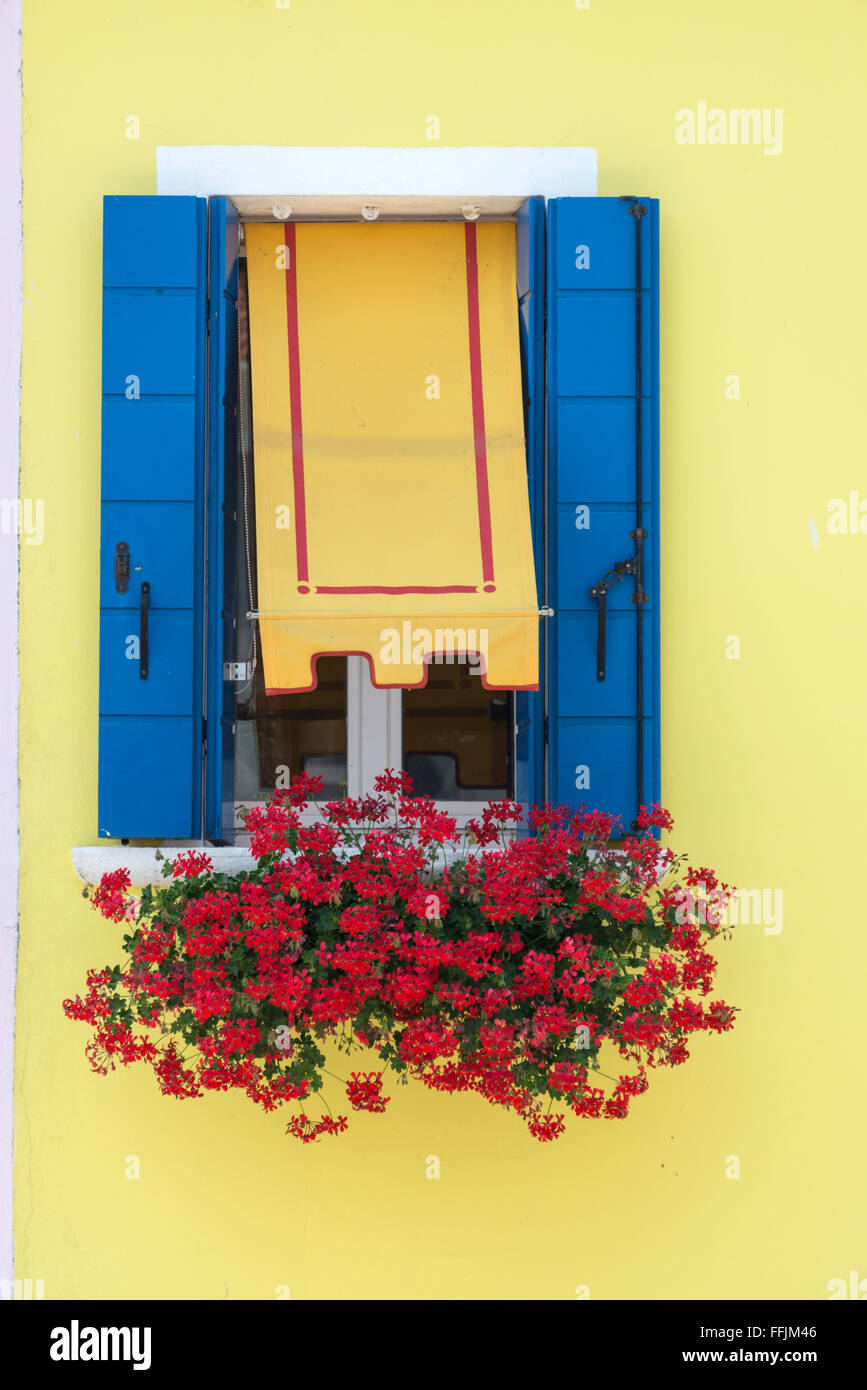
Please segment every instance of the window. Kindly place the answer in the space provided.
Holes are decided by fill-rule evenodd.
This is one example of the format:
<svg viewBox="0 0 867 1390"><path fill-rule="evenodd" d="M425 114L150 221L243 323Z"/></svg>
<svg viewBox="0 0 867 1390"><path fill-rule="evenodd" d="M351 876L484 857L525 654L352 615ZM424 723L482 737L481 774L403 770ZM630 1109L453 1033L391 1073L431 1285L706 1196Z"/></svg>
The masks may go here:
<svg viewBox="0 0 867 1390"><path fill-rule="evenodd" d="M320 656L315 663L316 689L276 694L265 688L257 621L246 616L257 608L256 487L250 351L250 311L246 245L241 242L238 281L239 422L237 495L239 504L235 565L239 591L235 651L236 687L235 828L242 828L244 807L260 801L300 770L323 777L325 798L364 794L383 766L403 767L412 778L416 792L435 798L461 816L477 815L485 800L514 795L514 699L510 691L491 691L483 682L484 656L461 660L452 646L433 655L424 686L394 691L375 688L367 661L356 656ZM336 299L345 320L356 318L355 332L368 345L360 319L372 298L378 317L385 317L384 296L365 283L365 252L377 234L368 230L356 251L356 264L346 268L342 289L331 286L324 313L331 317ZM400 439L399 446L429 451L427 487L435 506L440 486L431 477L440 460L424 432L426 411L436 410L444 362L428 338L436 338L436 323L429 334L424 325L425 302L413 303L413 318L439 373L415 379L419 395L432 402L418 411L418 440ZM378 482L374 442L374 470L362 471L371 443L358 431L358 475ZM328 268L347 245L341 228L328 226ZM414 267L403 266L404 284L396 287L397 304L414 285ZM391 227L389 266L402 249L402 228ZM350 404L353 419L369 412L363 388ZM386 341L400 335L401 322L382 322ZM448 525L457 499L443 499L443 524ZM268 252L283 250L273 231L267 231ZM518 302L513 284L511 305L517 342ZM283 530L291 506L278 506ZM443 235L440 227L433 229L433 250ZM463 343L460 323L456 333L460 360ZM332 388L339 392L339 374L335 364ZM448 434L445 449L454 449L453 434ZM446 376L445 390L454 392L454 382ZM515 373L514 393L521 392L520 380ZM389 378L389 363L378 375Z"/></svg>
<svg viewBox="0 0 867 1390"><path fill-rule="evenodd" d="M296 765L321 774L328 791L362 789L383 766L405 765L419 788L464 814L493 794L598 806L631 821L640 800L659 798L658 535L658 212L653 201L586 198L500 200L495 217L514 219L518 247L514 308L520 315L527 476L538 603L554 615L542 620L541 689L487 690L467 661L429 666L427 685L385 690L373 688L368 659L324 646L316 689L268 694L262 680L261 629L245 615L256 611L256 482L252 444L258 402L245 377L245 273L239 273L239 214L230 198L160 197L106 198L104 232L99 834L103 837L232 840L237 800L256 799ZM238 429L245 388L250 418Z"/></svg>

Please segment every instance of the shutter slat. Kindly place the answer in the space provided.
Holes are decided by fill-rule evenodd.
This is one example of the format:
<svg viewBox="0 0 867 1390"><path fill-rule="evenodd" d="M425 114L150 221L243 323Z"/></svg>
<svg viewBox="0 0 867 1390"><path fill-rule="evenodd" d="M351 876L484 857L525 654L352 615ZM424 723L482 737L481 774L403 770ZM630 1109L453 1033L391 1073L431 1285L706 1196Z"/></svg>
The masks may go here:
<svg viewBox="0 0 867 1390"><path fill-rule="evenodd" d="M108 397L103 400L102 421L102 494L116 501L125 500L143 501L155 496L165 500L194 502L196 493L196 399L191 396L141 398L133 410L124 398Z"/></svg>
<svg viewBox="0 0 867 1390"><path fill-rule="evenodd" d="M113 197L104 200L103 371L100 626L99 836L117 838L195 838L201 834L201 778L205 389L205 202L197 198ZM147 679L140 679L142 582L149 584ZM127 547L129 570L125 592L117 590L115 568L118 543Z"/></svg>

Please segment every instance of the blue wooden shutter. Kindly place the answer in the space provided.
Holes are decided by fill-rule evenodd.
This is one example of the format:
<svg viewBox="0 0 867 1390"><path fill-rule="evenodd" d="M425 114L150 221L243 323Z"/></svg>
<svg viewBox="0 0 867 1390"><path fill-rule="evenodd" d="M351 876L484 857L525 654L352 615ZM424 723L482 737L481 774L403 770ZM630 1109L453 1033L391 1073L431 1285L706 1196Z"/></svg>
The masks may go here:
<svg viewBox="0 0 867 1390"><path fill-rule="evenodd" d="M104 202L103 259L101 579L98 835L115 838L200 837L202 792L205 376L206 291L206 202L193 197L107 197ZM147 674L142 667L144 623L147 629Z"/></svg>
<svg viewBox="0 0 867 1390"><path fill-rule="evenodd" d="M659 476L658 415L658 202L649 199L565 198L548 203L548 412L550 601L556 613L551 630L549 756L551 800L617 814L628 831L640 804L659 800ZM636 580L629 571L605 593L605 680L597 678L599 603L590 592L618 565L636 555L636 425L637 421L636 222L639 226L641 267L641 413L643 576L644 603L635 603ZM638 612L642 623L643 776L638 787ZM638 218L633 214L635 203L646 211Z"/></svg>
<svg viewBox="0 0 867 1390"><path fill-rule="evenodd" d="M236 208L224 197L209 200L209 322L208 347L209 407L207 744L206 801L206 834L209 839L231 843L234 839L234 753L235 685L224 677L224 661L234 659L236 622L235 550L237 529L236 479L237 475L237 319L239 222Z"/></svg>
<svg viewBox="0 0 867 1390"><path fill-rule="evenodd" d="M528 466L528 482L537 590L540 606L545 603L545 503L544 480L545 454L545 203L542 197L531 197L520 207L517 217L517 284ZM515 693L515 799L523 804L541 803L544 799L544 691ZM540 647L540 664L544 671L544 645L546 634L543 626Z"/></svg>

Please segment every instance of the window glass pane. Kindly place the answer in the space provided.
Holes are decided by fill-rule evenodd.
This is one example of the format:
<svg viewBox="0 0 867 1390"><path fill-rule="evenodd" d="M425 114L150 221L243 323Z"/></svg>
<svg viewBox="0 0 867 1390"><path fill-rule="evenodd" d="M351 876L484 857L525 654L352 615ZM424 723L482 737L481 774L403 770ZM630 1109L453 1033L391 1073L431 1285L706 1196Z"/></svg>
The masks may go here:
<svg viewBox="0 0 867 1390"><path fill-rule="evenodd" d="M279 785L288 785L289 777L299 772L321 776L324 784L323 800L342 798L347 774L346 699L346 657L320 657L317 662L318 684L314 691L284 695L265 695L261 661L257 667L254 680L238 690L236 730L236 798L243 801L262 800Z"/></svg>
<svg viewBox="0 0 867 1390"><path fill-rule="evenodd" d="M299 771L323 777L323 800L341 798L347 774L346 686L346 657L320 657L317 662L317 690L287 695L266 696L257 627L246 615L255 608L256 541L251 392L250 388L246 261L242 257L239 269L239 365L240 415L237 502L238 515L236 569L237 589L235 610L237 617L235 660L255 667L249 679L236 683L235 798L241 802L261 801Z"/></svg>
<svg viewBox="0 0 867 1390"><path fill-rule="evenodd" d="M413 779L414 793L445 801L473 801L502 798L511 794L511 741L513 696L510 692L486 690L476 668L465 665L430 664L426 687L403 691L403 767Z"/></svg>

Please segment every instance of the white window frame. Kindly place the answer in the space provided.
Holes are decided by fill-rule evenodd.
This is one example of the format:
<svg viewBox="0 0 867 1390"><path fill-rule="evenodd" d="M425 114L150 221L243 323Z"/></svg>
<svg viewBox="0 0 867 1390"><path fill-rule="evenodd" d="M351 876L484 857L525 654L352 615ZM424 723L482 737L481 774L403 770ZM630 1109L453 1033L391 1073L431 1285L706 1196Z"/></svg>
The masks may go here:
<svg viewBox="0 0 867 1390"><path fill-rule="evenodd" d="M373 685L367 659L361 656L348 656L346 691L347 773L347 795L357 797L373 792L374 778L386 768L401 769L403 764L402 717L402 688L382 689ZM441 800L436 803L439 809L455 817L458 828L462 829L469 818L479 818L487 802L467 800L455 801ZM242 800L237 802L235 816L236 841L242 842L244 824L241 811L265 802ZM309 811L301 818L309 824L318 819L317 812ZM513 720L511 735L514 746L515 730ZM293 773L301 769L289 769Z"/></svg>

